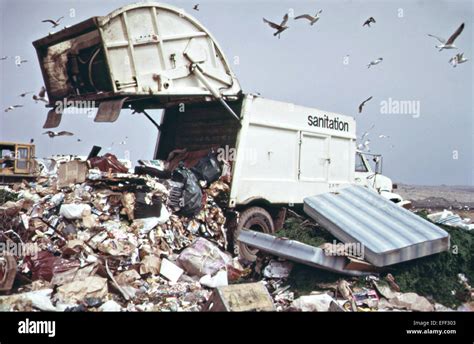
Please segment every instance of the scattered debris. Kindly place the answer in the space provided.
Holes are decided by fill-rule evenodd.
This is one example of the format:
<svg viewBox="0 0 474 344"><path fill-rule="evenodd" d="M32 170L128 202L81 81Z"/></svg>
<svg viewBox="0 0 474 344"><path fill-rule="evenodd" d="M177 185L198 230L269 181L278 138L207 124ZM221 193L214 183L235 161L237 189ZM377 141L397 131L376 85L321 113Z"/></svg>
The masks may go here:
<svg viewBox="0 0 474 344"><path fill-rule="evenodd" d="M302 296L297 299L293 301L289 309L295 311L310 312L325 312L330 310L331 304L336 302L331 296L325 293L321 293L323 294L318 294Z"/></svg>
<svg viewBox="0 0 474 344"><path fill-rule="evenodd" d="M464 219L460 216L452 212L447 210L442 210L444 211L431 214L427 216L429 220L433 221L434 223L441 224L453 227L457 227L466 230L474 230L474 224L470 224L471 218L466 218Z"/></svg>
<svg viewBox="0 0 474 344"><path fill-rule="evenodd" d="M221 287L216 288L205 309L208 311L215 311L219 312L226 311L235 311L239 312L246 311L274 311L275 309L272 299L269 294L268 291L262 283L256 282L257 283L238 284Z"/></svg>

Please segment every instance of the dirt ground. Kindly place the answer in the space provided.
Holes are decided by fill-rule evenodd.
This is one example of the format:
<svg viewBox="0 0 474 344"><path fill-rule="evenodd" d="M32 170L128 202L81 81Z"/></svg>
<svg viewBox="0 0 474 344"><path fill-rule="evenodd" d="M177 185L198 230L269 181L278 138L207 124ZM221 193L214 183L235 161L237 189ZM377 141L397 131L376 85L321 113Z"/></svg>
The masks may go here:
<svg viewBox="0 0 474 344"><path fill-rule="evenodd" d="M398 184L398 188L393 191L398 193L404 198L412 201L414 208L431 210L432 212L445 209L451 210L463 217L471 218L471 223L474 223L474 186L448 186L444 185L438 186L425 186Z"/></svg>

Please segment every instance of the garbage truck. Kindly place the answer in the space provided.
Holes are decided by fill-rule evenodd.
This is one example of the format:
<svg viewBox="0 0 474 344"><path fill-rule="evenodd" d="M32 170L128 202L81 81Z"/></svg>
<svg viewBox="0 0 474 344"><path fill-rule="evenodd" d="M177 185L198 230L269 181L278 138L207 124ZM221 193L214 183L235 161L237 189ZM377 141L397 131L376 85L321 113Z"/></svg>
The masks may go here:
<svg viewBox="0 0 474 344"><path fill-rule="evenodd" d="M65 104L98 106L95 122L115 122L123 108L129 108L148 117L158 129L158 136L154 155L154 159L165 159L174 150L184 148L191 151L217 146L232 164L232 178L228 208L238 210L240 215L236 225L237 229L244 227L270 233L282 225L285 206L302 205L304 197L333 191L355 182L356 124L352 117L336 113L269 99L243 92L222 50L212 35L202 24L179 8L152 2L146 2L122 7L105 16L92 18L33 42L36 49L49 99L49 111L44 128L59 127ZM159 124L147 113L148 109L164 109ZM370 173L358 177L368 179Z"/></svg>

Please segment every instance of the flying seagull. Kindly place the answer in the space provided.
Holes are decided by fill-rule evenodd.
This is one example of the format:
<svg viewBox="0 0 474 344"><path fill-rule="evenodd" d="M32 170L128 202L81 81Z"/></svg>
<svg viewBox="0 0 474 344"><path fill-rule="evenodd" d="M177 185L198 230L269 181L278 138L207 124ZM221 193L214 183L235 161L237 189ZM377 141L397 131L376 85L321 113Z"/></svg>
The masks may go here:
<svg viewBox="0 0 474 344"><path fill-rule="evenodd" d="M365 100L360 104L358 108L359 112L360 113L361 113L365 104L373 98L371 95L370 97Z"/></svg>
<svg viewBox="0 0 474 344"><path fill-rule="evenodd" d="M46 134L51 138L53 138L57 136L73 136L74 134L70 132L66 131L55 132L53 131L47 131L42 134Z"/></svg>
<svg viewBox="0 0 474 344"><path fill-rule="evenodd" d="M468 59L463 56L465 54L463 53L458 53L449 60L449 63L451 63L453 67L456 67L457 65L468 61L470 59Z"/></svg>
<svg viewBox="0 0 474 344"><path fill-rule="evenodd" d="M361 137L361 141L362 140L367 136L370 134L370 130L372 130L375 126L375 124L372 124L370 128L366 131L365 131Z"/></svg>
<svg viewBox="0 0 474 344"><path fill-rule="evenodd" d="M366 151L370 151L369 144L370 146L370 140L368 139L363 142L364 143L359 143L357 146L358 149L360 150L365 149Z"/></svg>
<svg viewBox="0 0 474 344"><path fill-rule="evenodd" d="M195 4L193 8L193 10L199 11L199 4Z"/></svg>
<svg viewBox="0 0 474 344"><path fill-rule="evenodd" d="M367 66L367 68L371 68L369 67L374 66L378 64L383 61L383 58L381 57L375 60L370 62Z"/></svg>
<svg viewBox="0 0 474 344"><path fill-rule="evenodd" d="M22 64L28 62L28 60L26 59L19 59L16 63L16 64L19 68L21 65Z"/></svg>
<svg viewBox="0 0 474 344"><path fill-rule="evenodd" d="M42 101L46 103L49 101L46 98L46 90L44 86L42 86L38 94L39 95L33 95L32 98L37 103L38 101Z"/></svg>
<svg viewBox="0 0 474 344"><path fill-rule="evenodd" d="M288 14L285 14L282 21L279 25L273 22L266 20L268 19L263 18L264 23L266 23L272 28L276 30L277 30L274 34L274 36L278 36L278 38L280 38L280 34L284 31L290 27L286 25L289 17Z"/></svg>
<svg viewBox="0 0 474 344"><path fill-rule="evenodd" d="M26 92L22 93L18 96L23 97L24 97L29 94L34 93L31 91Z"/></svg>
<svg viewBox="0 0 474 344"><path fill-rule="evenodd" d="M65 17L63 16L61 17L56 20L49 19L43 20L41 21L44 23L50 23L54 26L51 27L54 28L58 26L59 26L60 21Z"/></svg>
<svg viewBox="0 0 474 344"><path fill-rule="evenodd" d="M3 111L7 112L12 111L17 108L23 107L23 105L12 105L8 107Z"/></svg>
<svg viewBox="0 0 474 344"><path fill-rule="evenodd" d="M442 44L434 47L438 48L440 52L444 49L457 49L457 48L454 44L454 42L459 35L460 35L464 28L464 23L462 23L455 32L451 35L447 41L444 39L434 35L430 34L427 35L435 38Z"/></svg>
<svg viewBox="0 0 474 344"><path fill-rule="evenodd" d="M390 138L390 136L388 135L380 134L379 137L379 138L383 139L381 138Z"/></svg>
<svg viewBox="0 0 474 344"><path fill-rule="evenodd" d="M370 24L373 23L375 24L376 22L374 18L372 17L368 18L364 23L363 26L366 26L366 24L369 28L370 26Z"/></svg>
<svg viewBox="0 0 474 344"><path fill-rule="evenodd" d="M294 20L301 19L306 19L309 21L310 25L314 25L320 18L320 15L322 12L321 8L317 13L313 16L309 14L305 14L301 15L295 17Z"/></svg>
<svg viewBox="0 0 474 344"><path fill-rule="evenodd" d="M8 56L2 56L1 58L0 56L0 60L3 60L1 61L8 59Z"/></svg>

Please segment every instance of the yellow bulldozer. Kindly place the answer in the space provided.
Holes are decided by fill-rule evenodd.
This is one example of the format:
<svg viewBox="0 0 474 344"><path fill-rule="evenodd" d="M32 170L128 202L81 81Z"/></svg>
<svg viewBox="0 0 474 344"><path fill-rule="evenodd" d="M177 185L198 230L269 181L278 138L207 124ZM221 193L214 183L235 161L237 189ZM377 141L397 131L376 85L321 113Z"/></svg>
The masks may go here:
<svg viewBox="0 0 474 344"><path fill-rule="evenodd" d="M22 180L23 179L29 180L37 178L37 164L35 158L35 145L22 143L8 142L0 142L0 184L5 184L14 183Z"/></svg>

